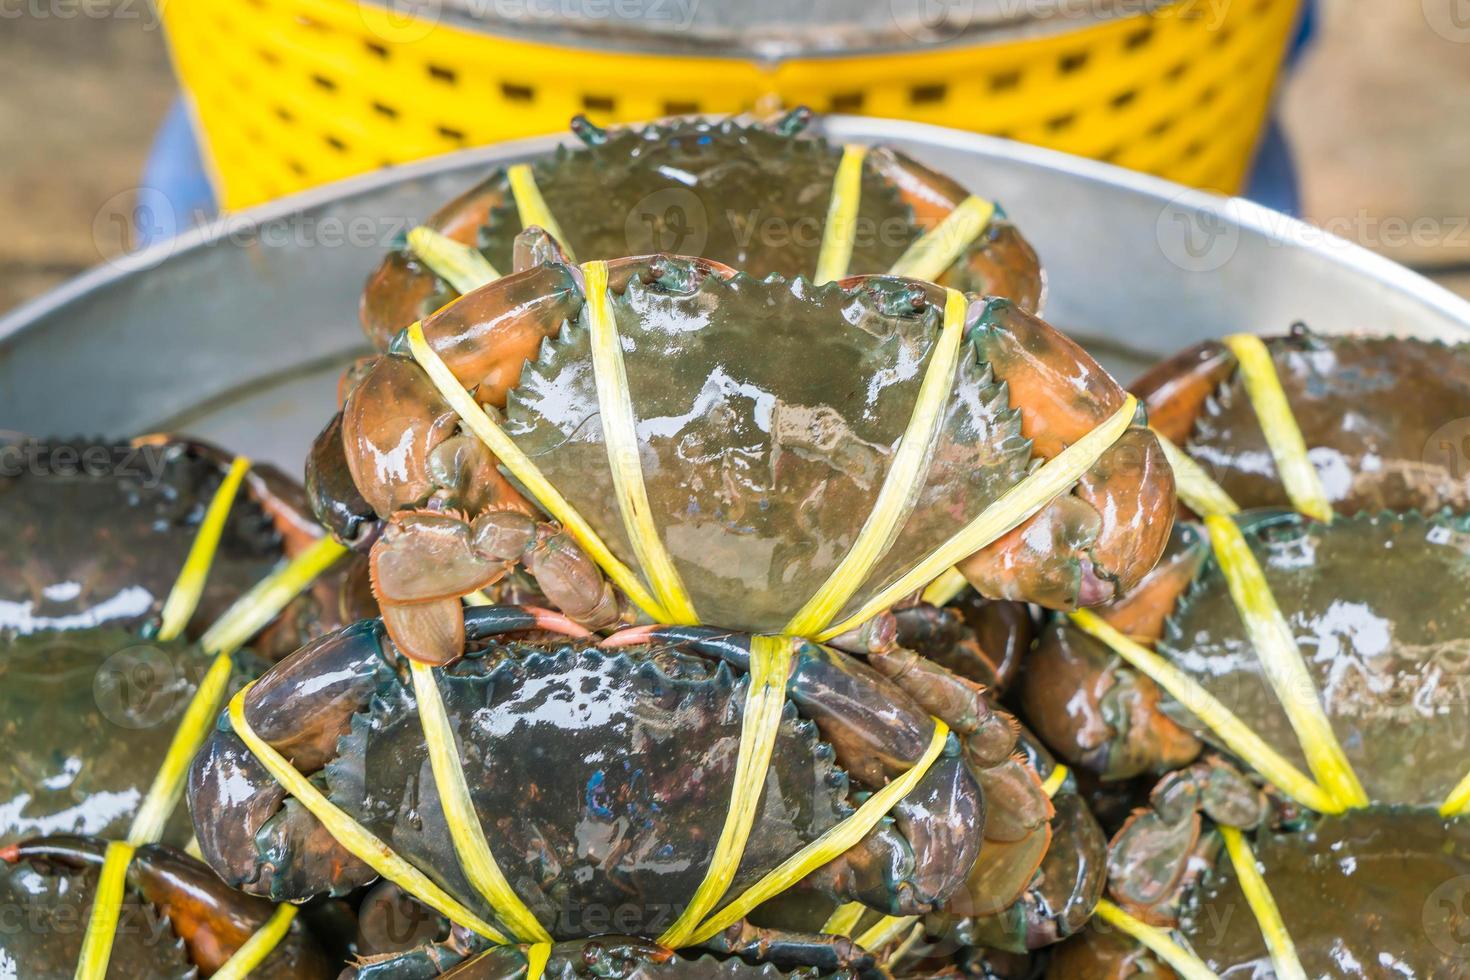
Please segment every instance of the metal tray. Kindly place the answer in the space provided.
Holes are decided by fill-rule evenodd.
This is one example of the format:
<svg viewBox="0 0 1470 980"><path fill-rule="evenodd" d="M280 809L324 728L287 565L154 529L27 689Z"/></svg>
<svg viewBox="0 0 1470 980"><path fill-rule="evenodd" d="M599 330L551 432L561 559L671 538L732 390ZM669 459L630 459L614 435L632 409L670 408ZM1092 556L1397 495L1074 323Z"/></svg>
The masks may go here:
<svg viewBox="0 0 1470 980"><path fill-rule="evenodd" d="M480 177L491 167L545 153L557 140L542 138L464 152L339 183L238 214L92 271L0 319L0 428L36 434L126 436L157 429L184 430L298 472L310 440L334 409L339 370L367 349L356 320L357 296L388 241ZM1121 169L993 138L905 122L835 116L823 121L831 139L849 142L889 142L1001 202L1039 250L1048 275L1047 319L1082 341L1125 381L1151 360L1204 338L1240 331L1280 332L1300 320L1323 332L1367 331L1463 340L1470 325L1470 304L1386 259L1246 201L1215 197Z"/></svg>

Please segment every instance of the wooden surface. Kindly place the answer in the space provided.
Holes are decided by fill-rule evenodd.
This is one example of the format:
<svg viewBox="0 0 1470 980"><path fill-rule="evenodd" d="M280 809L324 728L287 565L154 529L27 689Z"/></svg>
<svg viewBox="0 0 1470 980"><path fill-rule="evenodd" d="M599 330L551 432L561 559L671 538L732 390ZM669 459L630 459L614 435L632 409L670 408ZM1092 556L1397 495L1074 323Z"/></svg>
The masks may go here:
<svg viewBox="0 0 1470 980"><path fill-rule="evenodd" d="M1325 0L1318 38L1282 91L1281 109L1302 175L1306 216L1330 230L1410 264L1470 297L1470 15L1463 0ZM128 216L150 142L171 101L173 85L162 34L142 0L18 0L0 5L0 271L0 311L17 304L117 252L119 219Z"/></svg>

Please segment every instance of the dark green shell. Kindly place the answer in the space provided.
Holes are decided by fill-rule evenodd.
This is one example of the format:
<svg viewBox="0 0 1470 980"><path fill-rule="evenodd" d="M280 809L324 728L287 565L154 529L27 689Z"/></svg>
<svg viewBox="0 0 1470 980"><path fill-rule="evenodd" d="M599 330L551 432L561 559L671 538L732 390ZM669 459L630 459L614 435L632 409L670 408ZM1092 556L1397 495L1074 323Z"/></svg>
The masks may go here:
<svg viewBox="0 0 1470 980"><path fill-rule="evenodd" d="M1470 768L1464 747L1470 719L1470 519L1409 513L1340 518L1328 526L1293 515L1247 517L1242 529L1295 636L1337 737L1370 797L1382 803L1438 804ZM1219 569L1211 558L1169 620L1158 650L1199 682L1305 772L1307 765L1285 714L1264 679ZM1176 705L1171 706L1182 721L1190 721Z"/></svg>
<svg viewBox="0 0 1470 980"><path fill-rule="evenodd" d="M734 678L727 667L673 651L636 654L567 646L545 653L514 644L467 659L441 674L440 687L492 853L514 889L554 936L577 937L616 932L655 935L672 922L703 878L728 809L748 677ZM385 667L372 705L356 717L325 777L333 800L463 902L490 915L459 869L429 765L412 689ZM847 776L832 766L833 751L787 703L755 827L734 881L731 896L847 815Z"/></svg>
<svg viewBox="0 0 1470 980"><path fill-rule="evenodd" d="M620 333L649 497L663 540L703 622L756 631L781 629L845 557L875 501L911 413L940 324L940 311L931 304L918 313L899 301L907 288L900 279L859 290L737 275L730 281L709 276L691 291L635 280L611 301ZM1032 453L1006 391L966 341L924 487L907 522L857 598L865 598L938 546L1026 474ZM623 560L637 568L614 493L601 427L585 310L525 371L509 402L507 431Z"/></svg>

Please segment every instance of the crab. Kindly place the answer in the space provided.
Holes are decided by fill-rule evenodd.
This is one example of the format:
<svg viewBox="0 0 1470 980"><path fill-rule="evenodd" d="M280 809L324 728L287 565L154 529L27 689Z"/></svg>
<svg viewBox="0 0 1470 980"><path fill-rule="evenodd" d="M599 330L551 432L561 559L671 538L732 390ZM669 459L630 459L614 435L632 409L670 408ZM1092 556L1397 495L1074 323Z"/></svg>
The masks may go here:
<svg viewBox="0 0 1470 980"><path fill-rule="evenodd" d="M949 296L933 284L890 277L854 277L821 286L774 276L759 280L708 261L656 255L608 262L606 302L620 332L650 507L701 620L754 631L780 630L837 566L874 501L911 410ZM339 534L371 549L373 586L394 644L414 660L442 664L461 652L460 597L503 579L518 563L535 577L549 604L592 629L625 622L625 604L566 530L547 522L503 474L485 444L461 429L458 417L403 340L355 375L341 413L316 442L307 471L315 509ZM969 300L964 315L964 347L923 490L854 602L869 598L1026 476L1038 458L1049 459L1123 410L1125 393L1077 346L1008 300ZM625 564L632 561L598 419L582 268L547 262L495 281L422 322L423 340L482 405L504 414L505 431ZM1172 475L1152 434L1136 423L1106 449L1076 485L958 566L982 594L1066 608L1103 602L1124 592L1157 560L1174 510Z"/></svg>
<svg viewBox="0 0 1470 980"><path fill-rule="evenodd" d="M1443 743L1437 733L1470 731L1470 536L1470 517L1412 512L1339 517L1329 525L1280 511L1245 512L1236 520L1294 634L1334 732L1375 801L1420 804L1445 795L1463 774L1463 759L1435 749ZM1163 772L1189 764L1215 736L1194 717L1095 638L1070 624L1054 623L1029 656L1019 692L1023 714L1053 750L1069 762L1112 780ZM1287 714L1268 686L1201 527L1181 522L1165 557L1133 595L1100 614L1117 629L1137 640L1148 641L1299 767L1306 764Z"/></svg>
<svg viewBox="0 0 1470 980"><path fill-rule="evenodd" d="M789 278L815 270L842 151L822 138L805 133L813 114L800 108L769 124L677 118L645 127L603 131L580 116L571 125L582 149L561 149L531 163L529 172L566 240L562 244L580 259L609 259L667 251L699 255L740 268L758 279L773 273ZM851 272L886 273L920 234L936 226L969 196L964 187L893 148L875 145L863 158ZM427 228L480 251L494 269L505 271L556 249L516 248L522 226L507 169L499 169L426 221ZM977 239L937 279L964 291L1009 297L1032 313L1040 308L1044 279L1035 252L998 208ZM366 333L382 349L407 324L425 318L458 296L454 286L434 273L405 243L391 253L369 279L360 307Z"/></svg>
<svg viewBox="0 0 1470 980"><path fill-rule="evenodd" d="M1109 893L1119 906L1139 921L1169 930L1212 972L1221 977L1280 975L1254 909L1248 900L1236 857L1229 854L1222 827L1244 835L1243 860L1263 877L1306 976L1343 980L1388 976L1458 978L1470 976L1464 941L1470 918L1463 901L1470 868L1470 821L1442 815L1433 807L1376 805L1329 815L1308 814L1268 793L1219 758L1208 758L1164 777L1153 793L1150 806L1137 812L1114 838L1109 855ZM1094 934L1063 946L1053 960L1051 977L1173 976L1153 954L1116 933Z"/></svg>
<svg viewBox="0 0 1470 980"><path fill-rule="evenodd" d="M0 607L6 616L0 631L0 732L7 748L0 769L0 845L39 835L66 833L122 837L138 808L211 660L195 642L202 629L284 557L294 555L324 533L303 510L301 491L268 466L249 471L232 505L197 607L180 636L159 637L160 614L230 459L213 446L157 437L132 444L32 443L18 449L34 466L0 481L0 520L15 532L14 546L0 554ZM372 608L370 596L349 585L350 572L329 573L255 638L259 646L233 652L236 687L267 666L256 650L278 648L355 619ZM180 810L168 827L165 842L182 847L189 838L188 816Z"/></svg>
<svg viewBox="0 0 1470 980"><path fill-rule="evenodd" d="M154 435L123 443L29 440L6 447L6 459L17 463L0 471L0 525L15 532L0 554L0 637L108 626L133 632L155 622L186 558L212 494L225 477L231 455L205 442L167 435ZM294 557L325 533L312 515L301 487L268 463L251 465L229 516L199 603L184 632L194 638L282 559ZM344 562L334 574L323 576L251 642L261 656L285 655L310 637L373 613L363 562Z"/></svg>
<svg viewBox="0 0 1470 980"><path fill-rule="evenodd" d="M477 811L507 877L538 921L557 939L585 938L612 930L657 936L700 883L728 804L751 648L751 636L707 627L648 626L625 629L598 643L560 614L535 609L489 606L464 610L469 650L439 675ZM861 903L885 915L919 915L942 907L968 887L1025 889L1047 847L1053 810L1035 770L1016 751L1017 730L1011 717L990 708L978 686L899 648L860 659L819 643L797 642L764 800L730 891L735 894L849 813L857 800L915 764L936 733L931 713L953 726L943 749L912 790L860 843L803 879L796 892ZM380 621L365 621L315 642L271 669L243 698L244 715L260 738L290 754L294 766L325 786L333 802L480 914L492 915L463 879L438 809L412 687ZM274 781L228 725L222 725L195 759L188 786L196 833L205 859L231 885L282 901L343 893L377 877ZM725 953L782 942L826 958L838 937L752 929L740 921L709 942ZM970 908L1017 898L990 891L967 900Z"/></svg>
<svg viewBox="0 0 1470 980"><path fill-rule="evenodd" d="M793 936L746 928L739 939L739 955L697 951L684 956L647 938L609 934L552 944L545 971L550 976L592 975L612 978L664 974L734 980L760 975L771 980L787 977L834 977L881 980L889 975L878 957L847 941L799 944ZM360 926L354 945L356 954L343 980L416 980L442 976L505 977L511 980L532 954L527 946L488 947L469 930L451 923L386 880L369 890L358 909Z"/></svg>
<svg viewBox="0 0 1470 980"><path fill-rule="evenodd" d="M1298 324L1287 336L1269 338L1265 344L1331 506L1340 514L1416 509L1431 513L1447 507L1460 512L1470 510L1470 345L1403 338L1317 334ZM1240 506L1247 508L1290 506L1271 453L1242 384L1236 356L1223 343L1211 341L1186 350L1149 371L1131 387L1148 406L1151 424L1201 464Z"/></svg>
<svg viewBox="0 0 1470 980"><path fill-rule="evenodd" d="M275 912L270 902L228 889L200 862L166 845L140 846L128 868L121 915L111 954L108 976L146 976L162 980L186 980L213 975ZM31 978L72 977L75 970L107 843L91 837L56 836L32 839L0 849L0 904L7 912L6 927L0 931L0 961L9 976ZM326 980L336 975L336 968L300 919L296 920L251 977Z"/></svg>

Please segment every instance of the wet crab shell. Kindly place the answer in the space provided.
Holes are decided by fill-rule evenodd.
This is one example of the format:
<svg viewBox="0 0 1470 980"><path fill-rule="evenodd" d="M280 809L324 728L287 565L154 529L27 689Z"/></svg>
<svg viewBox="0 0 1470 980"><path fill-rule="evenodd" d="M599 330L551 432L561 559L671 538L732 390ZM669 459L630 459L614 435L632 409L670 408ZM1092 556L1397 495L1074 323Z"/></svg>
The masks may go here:
<svg viewBox="0 0 1470 980"><path fill-rule="evenodd" d="M635 411L644 478L663 541L703 621L756 630L779 630L830 575L850 547L877 497L909 418L939 327L942 298L935 288L889 278L816 286L803 278L755 280L738 272L729 278L708 274L684 290L632 279L623 292L610 294ZM1016 352L1015 337L1045 332L1004 302L973 303L955 380L916 504L847 611L907 570L1025 476L1042 433L1027 439L1024 409L1012 407L1013 388L998 379L993 362L1009 366L1043 351ZM606 458L585 312L527 363L508 400L506 430L624 562L634 563ZM1121 525L1132 525L1162 478L1155 472L1130 487L1138 497L1111 512L1111 526L1082 504L1036 523L1030 541L1057 537L1057 554L1116 548ZM1107 588L1110 560L1057 559L1054 579L1032 584L1025 598L1065 606ZM1137 527L1121 563L1132 574L1162 546L1160 527ZM1109 379L1097 369L1086 384L1099 405L1122 404ZM981 561L973 574L1005 593L1007 575ZM924 296L921 312L913 312L915 290ZM1150 455L1140 444L1132 462Z"/></svg>
<svg viewBox="0 0 1470 980"><path fill-rule="evenodd" d="M210 658L189 642L147 640L132 632L109 627L0 638L0 729L6 749L0 768L0 845L30 837L62 833L124 838L195 691L210 665ZM258 674L266 664L246 651L236 652L231 690ZM192 834L187 813L179 807L165 829L163 842L182 848Z"/></svg>
<svg viewBox="0 0 1470 980"><path fill-rule="evenodd" d="M516 642L477 650L443 672L439 683L476 804L501 867L523 901L552 934L567 939L619 929L653 936L669 925L701 881L728 807L748 677L703 657L662 646L611 651L572 643L542 646ZM341 808L488 920L493 915L463 875L445 824L411 687L387 652L381 623L363 623L281 662L251 692L256 731L285 747ZM205 858L233 885L278 899L299 900L329 890L341 893L376 877L356 859L339 860L326 831L281 792L231 731L213 735L193 764L188 795ZM960 886L978 851L984 810L975 777L952 743L903 802L855 848L862 859L839 859L809 876L808 885L860 897L881 909L930 908ZM834 766L834 748L787 702L756 822L729 894L734 895L851 812L847 774ZM903 693L840 658L811 648L818 692L801 702L822 713L847 711L877 730L845 733L872 784L918 751L926 718ZM875 684L889 697L872 705L858 695Z"/></svg>
<svg viewBox="0 0 1470 980"><path fill-rule="evenodd" d="M1268 351L1330 504L1339 514L1374 513L1383 510L1470 511L1470 345L1402 338L1316 334L1300 326L1289 335L1266 340ZM1201 464L1241 507L1291 507L1232 355L1221 343L1209 342L1179 354L1148 372L1131 387L1149 406L1151 423Z"/></svg>
<svg viewBox="0 0 1470 980"><path fill-rule="evenodd" d="M738 120L678 119L643 127L597 132L590 145L572 150L562 147L531 164L532 174L574 255L584 260L668 252L705 257L743 270L758 278L774 273L789 278L815 269L841 149L818 137ZM851 273L885 273L911 243L964 199L966 192L953 181L888 148L873 147L863 165ZM1040 306L1044 281L1036 254L999 209L989 225L940 280L966 292L1007 296L1034 313ZM368 282L360 309L365 330L383 348L398 330L452 301L457 295L404 247L389 255ZM502 274L514 268L514 238L523 229L505 170L500 170L442 209L425 223L433 229L479 249ZM595 132L579 123L579 133Z"/></svg>
<svg viewBox="0 0 1470 980"><path fill-rule="evenodd" d="M1370 797L1382 803L1438 804L1465 773L1465 761L1458 747L1470 724L1470 524L1464 516L1386 513L1338 519L1329 526L1281 512L1254 512L1238 522L1296 639L1333 729ZM1092 638L1060 624L1045 635L1028 663L1021 694L1026 712L1052 747L1073 762L1119 778L1184 765L1212 736L1194 718ZM1124 611L1118 629L1150 635L1163 622L1157 648L1301 769L1307 764L1284 711L1262 675L1261 667L1201 530L1184 524L1160 570L1160 594L1142 600L1143 612ZM1058 711L1058 697L1071 705L1071 711Z"/></svg>
<svg viewBox="0 0 1470 980"><path fill-rule="evenodd" d="M202 863L161 844L139 847L129 867L107 976L148 977L158 980L193 980L213 972L271 917L271 903L227 890ZM0 931L0 973L23 979L74 977L107 843L93 838L53 837L33 840L16 849L8 849L0 866L0 908L6 909L6 927ZM251 976L271 980L327 980L336 970L299 919Z"/></svg>
<svg viewBox="0 0 1470 980"><path fill-rule="evenodd" d="M1367 980L1392 976L1461 980L1470 976L1465 930L1470 922L1464 903L1470 872L1470 824L1462 819L1447 820L1430 809L1373 807L1331 816L1314 816L1292 827L1257 831L1250 842L1254 858L1267 883L1307 976L1324 980ZM1189 884L1180 886L1180 914L1172 929L1179 938L1219 977L1276 976L1257 918L1241 890L1240 879L1213 829L1200 834ZM1116 931L1100 932L1096 927L1057 948L1047 975L1050 980L1121 980L1134 977L1172 977L1176 974L1141 946Z"/></svg>
<svg viewBox="0 0 1470 980"><path fill-rule="evenodd" d="M0 525L10 530L10 540L0 552L0 636L99 627L136 629L156 618L185 561L207 506L230 464L229 454L209 444L168 436L151 436L128 443L51 440L20 443L13 456L31 463L0 475ZM251 468L232 506L197 609L186 632L196 637L283 558L294 556L323 534L311 516L302 489L273 467L259 464ZM288 653L307 638L372 613L371 596L365 590L365 562L345 561L290 605L253 643L263 655Z"/></svg>

